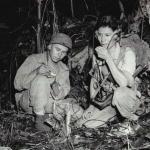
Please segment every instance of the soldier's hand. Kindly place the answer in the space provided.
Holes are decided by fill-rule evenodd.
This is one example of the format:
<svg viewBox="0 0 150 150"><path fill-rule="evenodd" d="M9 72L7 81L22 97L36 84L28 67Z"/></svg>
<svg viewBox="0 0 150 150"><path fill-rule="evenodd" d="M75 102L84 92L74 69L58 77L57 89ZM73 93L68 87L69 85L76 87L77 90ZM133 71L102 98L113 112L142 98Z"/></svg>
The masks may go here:
<svg viewBox="0 0 150 150"><path fill-rule="evenodd" d="M47 65L43 64L39 67L38 72L38 74L40 74L48 77L49 78L55 77L56 75L55 71L53 70L55 69L49 69L51 68Z"/></svg>
<svg viewBox="0 0 150 150"><path fill-rule="evenodd" d="M44 74L50 71L49 70L49 69L47 65L43 64L39 67L38 72L40 74Z"/></svg>
<svg viewBox="0 0 150 150"><path fill-rule="evenodd" d="M110 56L107 49L103 47L99 46L95 48L95 50L99 58L101 58L105 60L108 60L106 59L110 57Z"/></svg>

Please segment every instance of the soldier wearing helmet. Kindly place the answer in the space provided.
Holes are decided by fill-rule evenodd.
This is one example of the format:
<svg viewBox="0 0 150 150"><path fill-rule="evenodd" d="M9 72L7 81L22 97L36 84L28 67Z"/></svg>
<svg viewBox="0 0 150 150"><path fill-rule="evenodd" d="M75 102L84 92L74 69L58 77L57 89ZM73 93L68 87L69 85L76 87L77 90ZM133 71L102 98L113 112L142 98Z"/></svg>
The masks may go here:
<svg viewBox="0 0 150 150"><path fill-rule="evenodd" d="M67 54L68 50L72 48L72 42L71 38L67 35L63 33L58 33L54 35L53 35L50 42L48 46L48 51L43 53L38 54L34 54L28 57L20 67L17 72L15 77L14 84L15 89L19 92L15 94L16 99L16 104L22 108L25 112L30 113L34 113L36 117L35 124L35 126L38 130L47 131L49 130L49 127L44 124L45 118L47 118L46 114L50 114L53 113L54 109L54 101L61 101L68 94L70 90L69 71L69 70L65 64L61 61Z"/></svg>

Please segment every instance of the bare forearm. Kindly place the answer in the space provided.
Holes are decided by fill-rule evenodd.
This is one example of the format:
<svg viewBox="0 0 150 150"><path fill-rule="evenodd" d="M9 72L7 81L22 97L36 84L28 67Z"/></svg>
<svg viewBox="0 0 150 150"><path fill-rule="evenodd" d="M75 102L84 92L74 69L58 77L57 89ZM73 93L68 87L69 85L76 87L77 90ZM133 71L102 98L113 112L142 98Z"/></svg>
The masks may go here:
<svg viewBox="0 0 150 150"><path fill-rule="evenodd" d="M122 87L123 86L127 86L128 81L127 80L125 76L124 75L121 70L119 70L117 66L115 64L112 58L110 57L109 56L106 60L106 62L109 68L114 79L117 83L118 85Z"/></svg>

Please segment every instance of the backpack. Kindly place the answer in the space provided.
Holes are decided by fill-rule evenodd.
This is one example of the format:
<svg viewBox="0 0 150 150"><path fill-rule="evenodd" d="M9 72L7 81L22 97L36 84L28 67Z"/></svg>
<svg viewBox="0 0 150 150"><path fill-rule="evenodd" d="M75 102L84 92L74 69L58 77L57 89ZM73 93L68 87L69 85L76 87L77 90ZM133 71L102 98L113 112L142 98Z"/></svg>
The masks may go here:
<svg viewBox="0 0 150 150"><path fill-rule="evenodd" d="M124 48L129 47L134 50L134 51L136 55L136 62L137 66L141 65L142 66L148 65L148 63L150 60L150 48L147 42L144 41L140 39L140 37L136 34L131 34L127 36L122 38L120 41L121 48L122 47Z"/></svg>

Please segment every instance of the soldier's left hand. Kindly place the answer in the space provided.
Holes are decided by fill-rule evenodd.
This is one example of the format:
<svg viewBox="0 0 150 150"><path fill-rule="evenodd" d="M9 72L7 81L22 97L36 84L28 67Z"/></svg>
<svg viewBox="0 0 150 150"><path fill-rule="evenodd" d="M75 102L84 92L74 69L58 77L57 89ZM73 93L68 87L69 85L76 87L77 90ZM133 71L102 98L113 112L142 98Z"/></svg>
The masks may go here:
<svg viewBox="0 0 150 150"><path fill-rule="evenodd" d="M109 54L107 49L103 47L99 46L95 48L95 50L99 58L101 58L105 60L107 60L107 57L108 59L110 55Z"/></svg>

